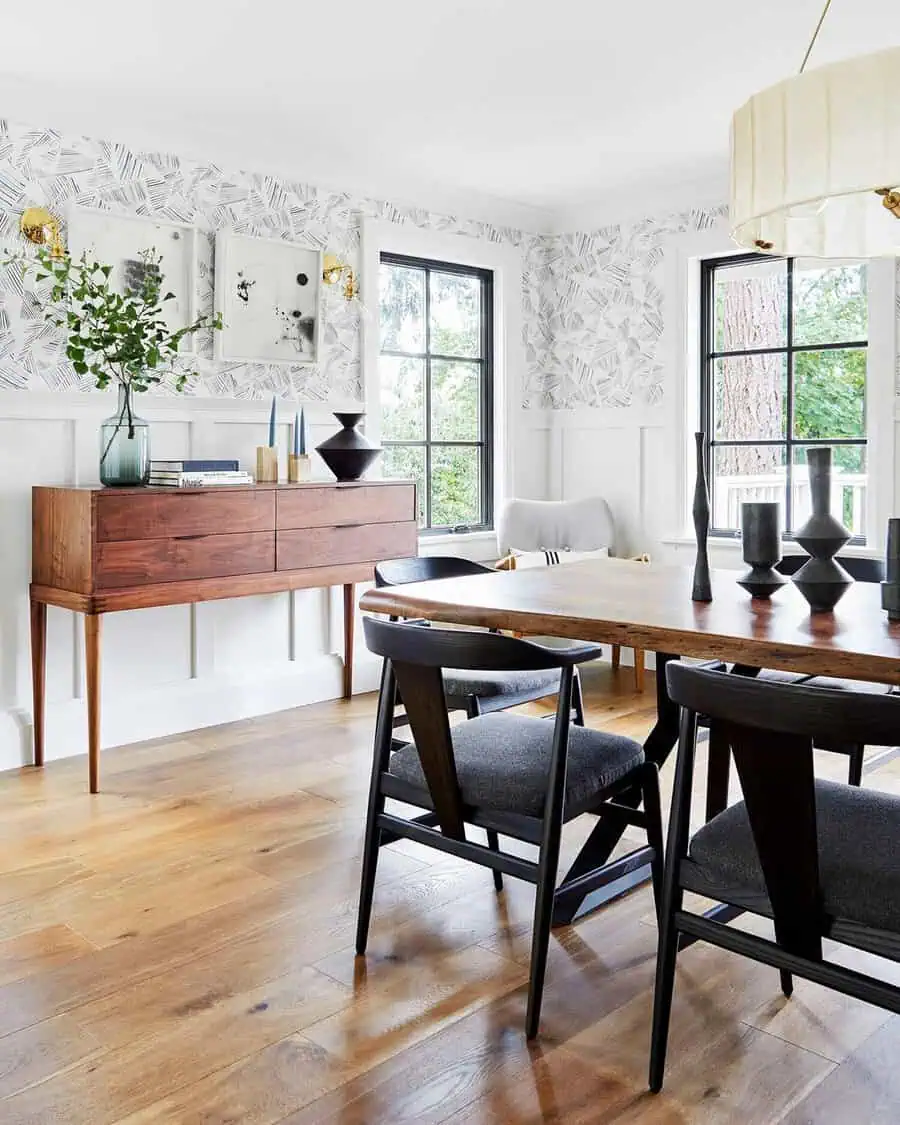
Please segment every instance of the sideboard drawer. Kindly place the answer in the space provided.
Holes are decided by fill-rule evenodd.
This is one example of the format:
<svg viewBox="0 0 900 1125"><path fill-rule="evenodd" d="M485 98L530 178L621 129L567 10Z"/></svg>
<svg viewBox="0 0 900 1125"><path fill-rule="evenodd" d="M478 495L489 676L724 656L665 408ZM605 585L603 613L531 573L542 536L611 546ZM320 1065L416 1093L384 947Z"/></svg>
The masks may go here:
<svg viewBox="0 0 900 1125"><path fill-rule="evenodd" d="M404 483L395 484L380 484L298 488L294 490L279 490L277 498L277 530L352 524L398 523L416 519L415 502L415 485Z"/></svg>
<svg viewBox="0 0 900 1125"><path fill-rule="evenodd" d="M179 536L211 534L224 531L235 532L259 532L275 530L275 492L271 489L227 491L222 485L219 490L185 491L176 490L121 494L103 492L96 495L97 541L167 539Z"/></svg>
<svg viewBox="0 0 900 1125"><path fill-rule="evenodd" d="M275 532L268 531L255 533L225 533L184 538L113 541L96 544L95 575L97 589L110 589L169 582L272 572L275 565Z"/></svg>
<svg viewBox="0 0 900 1125"><path fill-rule="evenodd" d="M277 569L281 571L362 562L376 562L384 559L417 554L418 527L414 521L399 523L384 523L347 526L324 527L279 531L277 535Z"/></svg>

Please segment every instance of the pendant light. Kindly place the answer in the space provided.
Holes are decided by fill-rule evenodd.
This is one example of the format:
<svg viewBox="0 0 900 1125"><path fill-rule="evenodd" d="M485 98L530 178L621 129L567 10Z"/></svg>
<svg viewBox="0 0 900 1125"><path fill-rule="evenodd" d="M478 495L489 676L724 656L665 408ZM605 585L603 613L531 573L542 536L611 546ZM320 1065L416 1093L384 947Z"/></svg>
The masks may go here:
<svg viewBox="0 0 900 1125"><path fill-rule="evenodd" d="M832 1L827 0L797 75L755 95L733 115L731 134L731 189L730 212L732 238L743 247L777 255L824 257L871 257L900 254L900 46L806 71L806 65Z"/></svg>

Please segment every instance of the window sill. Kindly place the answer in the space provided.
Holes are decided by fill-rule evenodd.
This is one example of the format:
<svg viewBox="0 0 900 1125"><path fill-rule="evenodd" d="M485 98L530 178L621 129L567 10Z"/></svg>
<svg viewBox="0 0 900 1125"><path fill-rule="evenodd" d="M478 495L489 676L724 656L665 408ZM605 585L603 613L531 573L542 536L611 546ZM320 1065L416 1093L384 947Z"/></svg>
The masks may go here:
<svg viewBox="0 0 900 1125"><path fill-rule="evenodd" d="M475 561L490 562L497 560L497 539L495 530L481 530L483 531L454 533L420 535L418 541L420 556L455 554Z"/></svg>
<svg viewBox="0 0 900 1125"><path fill-rule="evenodd" d="M740 551L742 543L740 538L722 537L711 535L708 540L708 549L713 550L722 550L731 551L736 553ZM840 555L869 558L881 557L876 548L866 545L855 544L846 546L839 551ZM696 548L696 540L692 535L667 536L661 539L662 545L678 548ZM784 541L783 545L784 553L802 555L806 553L793 541Z"/></svg>

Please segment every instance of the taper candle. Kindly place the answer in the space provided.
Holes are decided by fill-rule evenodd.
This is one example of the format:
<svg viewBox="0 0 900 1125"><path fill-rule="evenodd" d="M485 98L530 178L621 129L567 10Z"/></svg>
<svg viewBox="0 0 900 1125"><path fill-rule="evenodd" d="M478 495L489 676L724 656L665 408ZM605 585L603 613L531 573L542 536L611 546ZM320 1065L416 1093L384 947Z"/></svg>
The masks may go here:
<svg viewBox="0 0 900 1125"><path fill-rule="evenodd" d="M276 397L273 393L270 413L268 446L273 449L276 445Z"/></svg>
<svg viewBox="0 0 900 1125"><path fill-rule="evenodd" d="M300 416L299 439L300 443L299 450L296 451L299 455L304 456L307 454L306 437L305 411L301 405Z"/></svg>
<svg viewBox="0 0 900 1125"><path fill-rule="evenodd" d="M293 454L295 457L300 455L300 417L299 412L296 411L293 429Z"/></svg>

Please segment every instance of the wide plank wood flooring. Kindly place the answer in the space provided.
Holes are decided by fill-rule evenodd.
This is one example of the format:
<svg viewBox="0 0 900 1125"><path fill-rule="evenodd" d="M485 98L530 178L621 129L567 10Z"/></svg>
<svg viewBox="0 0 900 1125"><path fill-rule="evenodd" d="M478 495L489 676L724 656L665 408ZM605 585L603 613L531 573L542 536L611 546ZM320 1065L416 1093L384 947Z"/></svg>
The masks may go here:
<svg viewBox="0 0 900 1125"><path fill-rule="evenodd" d="M521 1125L544 1122L644 1125L895 1125L900 1119L900 1022L880 1011L798 980L792 1000L781 997L776 972L697 944L680 958L665 1093L653 1099L645 1085L656 933L649 892L642 890L553 936L540 1042L529 1049L523 1031L533 889L510 879L497 897L488 872L406 842L382 852L369 957L357 964L352 945L375 699L366 695L104 753L102 795L88 797L83 758L0 775L0 1117L1 1125L402 1125ZM634 695L628 668L618 677L603 669L588 674L589 722L641 737L652 723L654 692ZM871 754L864 784L900 792L900 758ZM874 965L896 981L894 965L847 953L846 963ZM821 772L843 777L846 759L821 755ZM590 824L570 826L564 850L574 853Z"/></svg>

